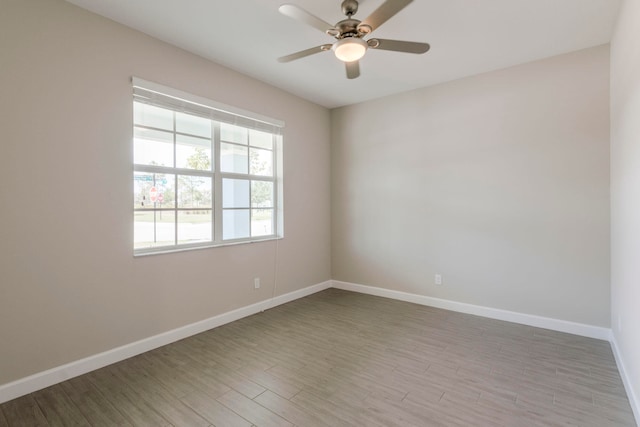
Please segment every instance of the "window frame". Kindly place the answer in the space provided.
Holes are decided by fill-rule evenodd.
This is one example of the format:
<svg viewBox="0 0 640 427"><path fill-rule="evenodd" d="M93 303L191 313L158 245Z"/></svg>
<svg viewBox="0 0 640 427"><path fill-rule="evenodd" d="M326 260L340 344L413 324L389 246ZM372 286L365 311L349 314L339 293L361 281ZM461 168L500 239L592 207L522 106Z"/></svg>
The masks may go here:
<svg viewBox="0 0 640 427"><path fill-rule="evenodd" d="M137 164L132 157L133 170L132 175L135 189L136 175L141 173L173 175L174 181L174 200L173 207L158 207L155 202L152 208L141 208L135 205L136 195L134 191L134 235L132 240L134 256L138 256L265 241L284 238L283 201L282 193L283 187L282 165L283 155L283 134L284 122L244 110L222 104L194 95L141 79L132 77L133 95L132 109L137 102L172 111L173 117L173 130L168 130L137 124L132 113L132 130L135 135L135 129L161 130L172 134L173 166ZM177 136L196 137L198 135L177 131L176 113L184 113L211 120L211 158L209 170L185 168L177 165ZM154 240L156 231L156 213L168 211L174 213L173 225L174 239L172 244L158 246L136 247L135 232L135 212L154 212ZM178 185L180 176L206 177L211 179L211 207L191 208L179 207L179 194ZM210 210L211 240L186 243L179 243L179 211ZM224 142L247 148L247 173L223 171L221 167L221 147ZM225 179L235 179L249 182L248 207L224 207L223 202L223 183ZM248 210L248 237L230 238L225 239L223 219L225 210ZM251 149L271 151L271 175L251 174ZM253 206L252 192L253 182L272 182L272 200L271 207L264 207ZM267 235L255 235L252 229L253 213L258 210L271 210L271 223L272 233ZM221 140L221 127L228 124L246 129L246 141L242 143ZM259 131L271 134L271 150L250 143L252 131ZM135 147L135 140L132 136L132 147Z"/></svg>

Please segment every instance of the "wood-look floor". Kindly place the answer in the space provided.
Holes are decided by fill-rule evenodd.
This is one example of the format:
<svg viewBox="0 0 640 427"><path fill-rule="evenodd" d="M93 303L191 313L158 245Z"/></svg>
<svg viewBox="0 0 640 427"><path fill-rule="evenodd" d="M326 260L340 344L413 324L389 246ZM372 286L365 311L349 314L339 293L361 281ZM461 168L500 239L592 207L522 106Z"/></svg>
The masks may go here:
<svg viewBox="0 0 640 427"><path fill-rule="evenodd" d="M132 426L479 426L635 426L634 418L608 342L365 295L329 289L90 373L0 405L0 426Z"/></svg>

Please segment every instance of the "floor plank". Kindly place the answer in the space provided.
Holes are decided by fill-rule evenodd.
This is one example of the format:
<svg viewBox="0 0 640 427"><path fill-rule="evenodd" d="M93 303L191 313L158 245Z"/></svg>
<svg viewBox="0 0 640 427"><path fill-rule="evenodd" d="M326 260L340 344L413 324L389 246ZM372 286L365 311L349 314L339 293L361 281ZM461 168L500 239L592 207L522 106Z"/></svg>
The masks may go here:
<svg viewBox="0 0 640 427"><path fill-rule="evenodd" d="M216 399L225 406L249 421L258 426L271 427L292 427L293 424L243 395L231 389L230 391Z"/></svg>
<svg viewBox="0 0 640 427"><path fill-rule="evenodd" d="M0 427L8 427L8 423L5 417L4 413L1 408L0 411Z"/></svg>
<svg viewBox="0 0 640 427"><path fill-rule="evenodd" d="M2 405L1 408L7 420L9 426L23 427L39 426L50 426L37 403L31 394L25 396L8 402Z"/></svg>
<svg viewBox="0 0 640 427"><path fill-rule="evenodd" d="M81 376L60 384L62 388L91 425L103 425L132 426L132 424L101 394L85 376Z"/></svg>
<svg viewBox="0 0 640 427"><path fill-rule="evenodd" d="M214 399L207 395L196 393L186 396L181 399L184 403L208 420L215 426L226 427L250 427L252 423L243 418Z"/></svg>
<svg viewBox="0 0 640 427"><path fill-rule="evenodd" d="M67 395L62 384L58 384L34 393L33 395L49 425L53 427L62 426L90 426L89 422L80 411L75 404Z"/></svg>
<svg viewBox="0 0 640 427"><path fill-rule="evenodd" d="M609 342L335 289L329 289L146 353L0 405L0 427L75 425L110 426L114 425L157 426L370 426L374 427L423 426L636 426Z"/></svg>
<svg viewBox="0 0 640 427"><path fill-rule="evenodd" d="M254 401L282 417L291 423L298 426L307 426L332 427L332 425L324 422L322 418L314 416L304 411L303 409L287 399L282 397L275 393L268 390L255 398Z"/></svg>
<svg viewBox="0 0 640 427"><path fill-rule="evenodd" d="M115 369L119 365L113 365L87 374L88 380L94 384L95 386L110 403L117 408L130 423L136 426L143 425L149 425L166 427L171 425L169 421L162 417L157 411L145 404L135 391L132 390L125 380L115 374Z"/></svg>

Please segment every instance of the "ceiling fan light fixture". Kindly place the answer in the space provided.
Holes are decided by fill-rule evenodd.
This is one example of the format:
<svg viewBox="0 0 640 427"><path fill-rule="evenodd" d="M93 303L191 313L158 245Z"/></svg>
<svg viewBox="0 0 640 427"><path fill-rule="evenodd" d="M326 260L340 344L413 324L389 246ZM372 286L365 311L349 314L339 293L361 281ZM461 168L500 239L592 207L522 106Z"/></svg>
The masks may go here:
<svg viewBox="0 0 640 427"><path fill-rule="evenodd" d="M336 57L343 62L352 62L360 60L364 55L368 47L367 43L360 38L354 37L350 37L339 40L335 43L332 48Z"/></svg>
<svg viewBox="0 0 640 427"><path fill-rule="evenodd" d="M378 50L420 54L426 53L430 48L429 44L416 42L375 38L364 41L366 37L410 4L414 0L380 0L384 2L365 19L361 21L352 17L358 11L358 0L342 0L342 11L347 18L340 21L334 26L315 16L298 6L291 4L282 4L279 9L281 13L313 27L335 38L337 41L331 44L326 44L307 49L285 56L278 58L278 62L288 62L333 49L336 58L346 64L346 74L348 79L354 79L360 76L360 60L369 48Z"/></svg>

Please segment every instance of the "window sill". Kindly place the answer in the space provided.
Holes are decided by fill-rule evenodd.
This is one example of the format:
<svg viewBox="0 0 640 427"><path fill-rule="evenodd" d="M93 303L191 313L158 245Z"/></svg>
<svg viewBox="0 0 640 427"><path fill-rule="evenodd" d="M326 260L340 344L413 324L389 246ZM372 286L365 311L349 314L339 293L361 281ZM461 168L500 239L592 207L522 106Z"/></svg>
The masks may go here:
<svg viewBox="0 0 640 427"><path fill-rule="evenodd" d="M223 247L250 244L278 240L282 240L284 236L270 236L265 238L249 240L224 242L225 243L211 243L192 245L187 245L176 247L165 247L154 249L145 249L135 250L133 254L134 258L166 254L189 251Z"/></svg>

